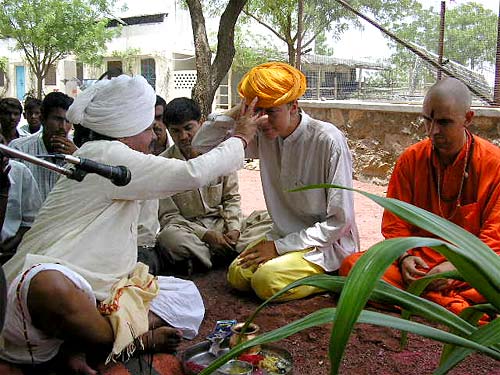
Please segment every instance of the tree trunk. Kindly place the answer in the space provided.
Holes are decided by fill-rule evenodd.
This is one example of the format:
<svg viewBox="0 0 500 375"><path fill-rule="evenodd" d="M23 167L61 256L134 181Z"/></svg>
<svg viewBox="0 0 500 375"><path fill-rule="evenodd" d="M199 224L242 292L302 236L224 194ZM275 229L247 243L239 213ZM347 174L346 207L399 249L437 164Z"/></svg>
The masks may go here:
<svg viewBox="0 0 500 375"><path fill-rule="evenodd" d="M43 80L44 78L42 73L38 72L35 73L35 74L37 82L37 98L40 100L42 100L43 88Z"/></svg>
<svg viewBox="0 0 500 375"><path fill-rule="evenodd" d="M212 64L212 54L208 40L202 6L199 0L186 0L190 12L195 48L197 80L192 90L192 97L200 106L202 112L202 116L205 117L210 113L212 104L216 91L222 80L229 70L235 54L234 39L235 24L244 6L248 0L230 0L221 17L219 27L217 39L217 52Z"/></svg>
<svg viewBox="0 0 500 375"><path fill-rule="evenodd" d="M297 52L294 45L294 42L293 41L287 43L288 53L288 63L293 66L295 66L296 60L296 54Z"/></svg>

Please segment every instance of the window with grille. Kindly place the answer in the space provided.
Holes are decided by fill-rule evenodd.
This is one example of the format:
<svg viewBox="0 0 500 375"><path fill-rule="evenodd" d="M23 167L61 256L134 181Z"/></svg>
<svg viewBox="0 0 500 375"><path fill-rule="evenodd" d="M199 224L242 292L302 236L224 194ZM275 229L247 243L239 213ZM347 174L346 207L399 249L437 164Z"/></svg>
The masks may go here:
<svg viewBox="0 0 500 375"><path fill-rule="evenodd" d="M56 68L54 65L50 65L47 71L47 73L45 77L45 85L55 85L57 84L56 79Z"/></svg>
<svg viewBox="0 0 500 375"><path fill-rule="evenodd" d="M149 58L145 59L141 59L141 74L148 82L155 90L156 77L155 68L155 60L152 58Z"/></svg>

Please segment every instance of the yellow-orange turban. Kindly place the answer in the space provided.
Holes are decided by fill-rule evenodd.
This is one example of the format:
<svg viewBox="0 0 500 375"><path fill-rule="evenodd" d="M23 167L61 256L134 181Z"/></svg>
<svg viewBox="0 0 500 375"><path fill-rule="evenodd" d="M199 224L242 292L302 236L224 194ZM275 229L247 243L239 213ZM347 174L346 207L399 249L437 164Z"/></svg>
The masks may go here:
<svg viewBox="0 0 500 375"><path fill-rule="evenodd" d="M246 101L248 105L254 97L258 97L257 107L264 108L273 107L288 103L301 97L306 90L306 78L302 72L286 63L280 62L270 62L256 66L244 75L238 86L238 92Z"/></svg>

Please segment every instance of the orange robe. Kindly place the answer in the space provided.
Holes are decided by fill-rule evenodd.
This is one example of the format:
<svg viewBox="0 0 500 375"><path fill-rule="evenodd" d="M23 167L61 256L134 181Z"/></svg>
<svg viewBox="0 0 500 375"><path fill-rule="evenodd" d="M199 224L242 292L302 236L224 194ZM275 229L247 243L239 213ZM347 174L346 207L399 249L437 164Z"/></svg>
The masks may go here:
<svg viewBox="0 0 500 375"><path fill-rule="evenodd" d="M389 183L387 197L395 198L412 204L444 217L477 236L495 252L500 255L500 148L476 136L472 136L468 142L470 155L466 158L466 145L461 151L452 165L445 167L441 165L432 149L432 143L428 138L408 148L401 156L397 162ZM456 281L445 290L428 292L424 296L457 314L470 305L484 302L484 297L465 283ZM398 237L417 236L436 237L429 233L408 223L385 210L382 221L382 233L386 239ZM430 270L447 260L431 248L422 247L409 250L410 254L421 257L427 264ZM394 262L383 276L384 280L400 288L405 288L398 265ZM339 271L340 275L346 276L356 261L363 253L356 253L345 259ZM459 193L462 178L464 178L464 183L460 198L460 206L457 207L456 200ZM440 176L441 199L439 200L437 185L438 175ZM464 175L464 163L468 164Z"/></svg>

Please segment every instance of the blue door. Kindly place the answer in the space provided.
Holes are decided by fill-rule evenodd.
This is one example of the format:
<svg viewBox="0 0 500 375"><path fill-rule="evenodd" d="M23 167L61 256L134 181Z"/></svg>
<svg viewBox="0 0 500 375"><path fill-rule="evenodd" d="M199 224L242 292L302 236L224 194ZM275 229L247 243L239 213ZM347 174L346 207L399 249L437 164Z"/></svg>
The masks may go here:
<svg viewBox="0 0 500 375"><path fill-rule="evenodd" d="M22 101L24 97L25 93L25 67L23 66L16 66L16 95L18 99Z"/></svg>

